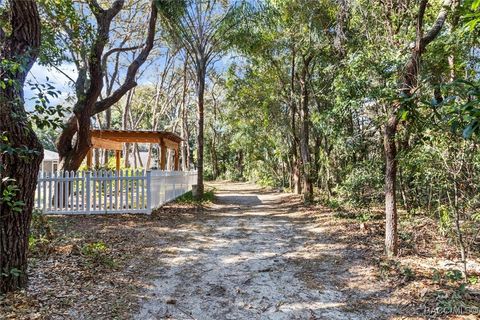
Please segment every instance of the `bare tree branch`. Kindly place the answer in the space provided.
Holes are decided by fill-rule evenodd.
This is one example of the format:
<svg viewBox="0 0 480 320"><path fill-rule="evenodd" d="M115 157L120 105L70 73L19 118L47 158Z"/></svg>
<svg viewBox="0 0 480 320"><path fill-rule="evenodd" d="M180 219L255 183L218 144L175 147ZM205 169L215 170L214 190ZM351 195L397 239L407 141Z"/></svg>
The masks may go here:
<svg viewBox="0 0 480 320"><path fill-rule="evenodd" d="M95 106L90 115L94 115L107 109L120 100L123 95L131 89L137 85L135 78L138 70L143 64L146 60L151 50L152 50L155 38L155 34L157 18L157 9L156 5L152 1L151 7L151 11L149 23L147 39L145 44L141 52L131 64L128 68L126 78L123 84L108 97L102 100L95 103Z"/></svg>

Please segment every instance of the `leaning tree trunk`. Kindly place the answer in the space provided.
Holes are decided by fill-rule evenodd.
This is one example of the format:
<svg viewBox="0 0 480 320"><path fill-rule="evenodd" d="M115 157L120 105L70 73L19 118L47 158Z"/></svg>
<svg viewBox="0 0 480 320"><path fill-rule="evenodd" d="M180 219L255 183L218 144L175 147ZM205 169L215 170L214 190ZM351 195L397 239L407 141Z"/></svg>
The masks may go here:
<svg viewBox="0 0 480 320"><path fill-rule="evenodd" d="M72 171L77 171L90 149L91 134L90 129L90 115L85 112L78 112L70 118L57 141L57 147L60 157L60 167L63 172Z"/></svg>
<svg viewBox="0 0 480 320"><path fill-rule="evenodd" d="M135 90L130 90L127 95L123 112L122 117L122 129L124 130L128 130L129 126L128 124L129 112L130 107L131 103ZM124 164L125 168L129 168L130 167L130 163L129 159L130 155L130 145L131 144L127 143L124 146Z"/></svg>
<svg viewBox="0 0 480 320"><path fill-rule="evenodd" d="M20 71L16 71L0 68L1 77L14 81L13 85L9 84L0 93L0 131L2 138L1 146L9 148L14 152L0 152L0 217L0 293L5 293L27 286L27 258L29 229L34 201L34 195L39 167L43 157L43 148L30 126L24 107L23 88L26 76L36 59L38 48L40 44L40 20L35 1L27 0L11 0L10 5L12 34L7 38L0 38L1 47L0 58L1 62L13 62L21 65Z"/></svg>
<svg viewBox="0 0 480 320"><path fill-rule="evenodd" d="M73 109L74 115L70 118L57 141L57 147L60 158L60 167L62 171L77 171L91 146L90 117L107 110L138 84L135 79L139 69L146 60L154 44L158 10L156 4L152 1L146 41L141 51L128 67L124 82L109 96L99 100L103 88L104 68L102 61L108 57L108 53L104 53L105 46L110 41L110 28L112 20L124 8L124 1L115 0L109 9L99 9L97 1L88 1L88 5L97 23L95 38L89 51L88 66L88 78L80 73L76 84L77 88L84 88L77 90L77 102Z"/></svg>

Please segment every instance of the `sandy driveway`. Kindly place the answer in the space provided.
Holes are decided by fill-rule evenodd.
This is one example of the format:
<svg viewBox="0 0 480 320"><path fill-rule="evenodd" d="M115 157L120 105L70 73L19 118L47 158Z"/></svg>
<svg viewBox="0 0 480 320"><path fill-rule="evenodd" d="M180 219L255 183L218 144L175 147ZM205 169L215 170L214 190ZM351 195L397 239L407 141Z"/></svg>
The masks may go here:
<svg viewBox="0 0 480 320"><path fill-rule="evenodd" d="M200 216L182 223L160 240L159 268L155 272L156 279L147 293L136 319L343 319L384 319L394 315L396 307L388 304L388 290L377 282L367 261L363 261L360 253L338 239L325 236L325 227L312 214L299 209L298 200L287 194L266 192L251 184L216 184L218 202Z"/></svg>

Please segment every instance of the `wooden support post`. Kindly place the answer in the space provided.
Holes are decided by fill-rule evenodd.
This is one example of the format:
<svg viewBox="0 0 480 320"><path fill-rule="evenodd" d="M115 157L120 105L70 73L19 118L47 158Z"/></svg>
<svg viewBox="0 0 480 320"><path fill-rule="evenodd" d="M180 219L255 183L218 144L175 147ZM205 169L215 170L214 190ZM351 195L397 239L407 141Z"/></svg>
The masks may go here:
<svg viewBox="0 0 480 320"><path fill-rule="evenodd" d="M116 160L116 170L117 172L120 171L120 163L121 157L120 150L116 150L115 152Z"/></svg>
<svg viewBox="0 0 480 320"><path fill-rule="evenodd" d="M176 148L174 151L174 169L175 171L179 171L179 149L178 144Z"/></svg>
<svg viewBox="0 0 480 320"><path fill-rule="evenodd" d="M162 138L160 145L161 147L160 167L161 170L165 170L166 168L166 157L167 149L165 144L163 140Z"/></svg>
<svg viewBox="0 0 480 320"><path fill-rule="evenodd" d="M88 170L91 170L92 166L92 162L93 156L92 148L90 148L87 154L87 166Z"/></svg>

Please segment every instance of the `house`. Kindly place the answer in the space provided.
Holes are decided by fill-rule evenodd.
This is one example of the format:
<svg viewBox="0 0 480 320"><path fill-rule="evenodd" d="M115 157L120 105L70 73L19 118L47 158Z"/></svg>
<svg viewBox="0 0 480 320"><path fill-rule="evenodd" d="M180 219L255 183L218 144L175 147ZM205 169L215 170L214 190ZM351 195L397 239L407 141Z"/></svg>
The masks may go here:
<svg viewBox="0 0 480 320"><path fill-rule="evenodd" d="M44 157L40 167L40 172L42 173L51 174L58 171L59 156L58 153L53 151L48 150L44 150Z"/></svg>

